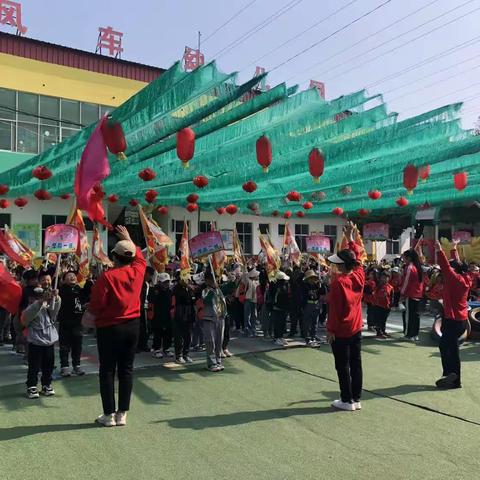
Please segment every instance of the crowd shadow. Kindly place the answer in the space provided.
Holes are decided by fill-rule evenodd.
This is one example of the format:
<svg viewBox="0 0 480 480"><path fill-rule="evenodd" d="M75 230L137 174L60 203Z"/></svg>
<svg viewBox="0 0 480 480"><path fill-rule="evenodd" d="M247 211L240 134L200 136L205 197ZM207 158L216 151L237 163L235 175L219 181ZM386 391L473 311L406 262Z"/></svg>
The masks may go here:
<svg viewBox="0 0 480 480"><path fill-rule="evenodd" d="M58 424L40 425L20 426L0 428L0 442L5 441L13 440L25 437L44 433L61 432L79 430L83 430L95 428L101 428L94 423L82 423L80 424Z"/></svg>
<svg viewBox="0 0 480 480"><path fill-rule="evenodd" d="M364 391L372 395L382 397L394 397L416 393L427 392L440 391L437 387L433 385L407 384L397 385L391 387L379 388L373 388L364 389Z"/></svg>

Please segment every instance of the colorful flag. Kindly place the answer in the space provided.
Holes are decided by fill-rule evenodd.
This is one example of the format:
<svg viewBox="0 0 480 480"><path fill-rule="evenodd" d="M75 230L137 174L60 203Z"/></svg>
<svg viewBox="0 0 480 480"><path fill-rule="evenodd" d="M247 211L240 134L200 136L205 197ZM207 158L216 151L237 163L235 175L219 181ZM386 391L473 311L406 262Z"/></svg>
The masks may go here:
<svg viewBox="0 0 480 480"><path fill-rule="evenodd" d="M212 266L215 274L217 278L220 278L224 270L224 268L226 260L226 254L224 250L220 250L212 254ZM214 222L211 222L211 231L215 231L215 226Z"/></svg>
<svg viewBox="0 0 480 480"><path fill-rule="evenodd" d="M30 263L33 258L33 254L31 258L29 258L24 254L24 250L21 244L17 243L13 238L7 227L5 225L5 230L0 232L0 251L16 263L26 268L30 266Z"/></svg>
<svg viewBox="0 0 480 480"><path fill-rule="evenodd" d="M262 234L259 234L259 239L261 248L265 255L267 260L267 271L268 277L271 282L275 277L280 268L281 262L278 253L273 246L268 236L266 239Z"/></svg>
<svg viewBox="0 0 480 480"><path fill-rule="evenodd" d="M88 254L89 244L85 225L81 211L76 208L75 202L74 202L66 223L76 226L79 232L79 241L76 256L79 264L78 281L81 282L85 281L89 275L89 261Z"/></svg>
<svg viewBox="0 0 480 480"><path fill-rule="evenodd" d="M92 258L96 260L100 264L111 268L113 265L108 256L103 249L103 242L98 230L98 229L95 225L93 229L92 250Z"/></svg>
<svg viewBox="0 0 480 480"><path fill-rule="evenodd" d="M301 257L301 252L298 246L294 236L291 232L288 222L286 222L285 227L284 240L283 245L287 252L288 257L293 264L300 265Z"/></svg>
<svg viewBox="0 0 480 480"><path fill-rule="evenodd" d="M0 306L13 315L17 313L22 296L22 288L18 282L16 282L4 265L3 263L0 263Z"/></svg>
<svg viewBox="0 0 480 480"><path fill-rule="evenodd" d="M242 246L239 240L238 234L236 228L234 228L233 232L232 241L233 257L235 262L240 264L246 267L246 263L245 258L243 252Z"/></svg>
<svg viewBox="0 0 480 480"><path fill-rule="evenodd" d="M184 221L184 225L182 237L180 243L180 276L182 280L188 281L190 274L190 268L191 270L190 261L189 238L188 225L187 221Z"/></svg>

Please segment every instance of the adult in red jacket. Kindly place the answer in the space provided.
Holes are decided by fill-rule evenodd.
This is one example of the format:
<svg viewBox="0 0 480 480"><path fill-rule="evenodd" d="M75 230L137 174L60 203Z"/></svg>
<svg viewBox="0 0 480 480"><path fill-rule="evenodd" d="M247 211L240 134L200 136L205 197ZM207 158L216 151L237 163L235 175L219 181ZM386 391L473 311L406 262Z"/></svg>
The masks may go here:
<svg viewBox="0 0 480 480"><path fill-rule="evenodd" d="M403 326L405 338L418 342L418 337L420 325L419 305L424 293L423 276L423 272L419 256L415 250L411 249L403 252L403 258L406 264L402 281L401 296L404 302L406 309L403 313Z"/></svg>
<svg viewBox="0 0 480 480"><path fill-rule="evenodd" d="M451 253L452 261L449 263L440 243L436 241L435 247L439 264L444 277L443 300L444 316L441 330L442 334L439 347L442 361L443 375L435 384L440 388L461 388L461 365L459 353L458 338L463 335L467 327L468 311L468 297L471 286L471 278L468 274L468 268L467 264L460 262L455 244Z"/></svg>
<svg viewBox="0 0 480 480"><path fill-rule="evenodd" d="M93 286L88 312L95 317L95 325L97 329L97 343L99 358L99 373L100 391L104 413L95 420L105 426L122 426L126 424L126 413L129 409L133 382L133 366L139 333L140 299L146 266L146 262L140 250L132 241L126 228L119 225L117 232L119 239L112 252L114 267L101 275ZM114 380L116 369L118 372L119 390L118 397L118 411L115 406Z"/></svg>
<svg viewBox="0 0 480 480"><path fill-rule="evenodd" d="M353 233L356 227L349 221L343 230L348 243L348 249L343 250L328 258L329 262L335 265L339 271L332 281L329 294L329 307L327 325L327 340L331 345L335 360L335 366L339 380L341 399L333 401L332 406L336 408L348 411L352 411L361 409L360 401L362 388L361 337L362 323L362 297L365 284L365 273L360 261L360 250L353 240Z"/></svg>

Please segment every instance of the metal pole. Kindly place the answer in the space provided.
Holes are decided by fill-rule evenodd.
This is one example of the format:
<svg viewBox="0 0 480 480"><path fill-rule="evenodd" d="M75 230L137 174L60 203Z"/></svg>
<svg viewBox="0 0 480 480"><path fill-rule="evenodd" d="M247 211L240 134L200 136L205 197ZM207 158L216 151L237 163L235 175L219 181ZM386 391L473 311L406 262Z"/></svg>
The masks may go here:
<svg viewBox="0 0 480 480"><path fill-rule="evenodd" d="M200 57L201 39L201 33L202 32L198 31L198 37L197 60L197 68L201 67L200 66Z"/></svg>

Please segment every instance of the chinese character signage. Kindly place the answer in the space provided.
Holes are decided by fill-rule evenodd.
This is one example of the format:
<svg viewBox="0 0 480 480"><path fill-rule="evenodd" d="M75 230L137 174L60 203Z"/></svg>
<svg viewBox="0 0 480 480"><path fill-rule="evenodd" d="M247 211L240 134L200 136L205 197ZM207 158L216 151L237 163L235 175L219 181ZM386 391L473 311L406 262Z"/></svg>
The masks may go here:
<svg viewBox="0 0 480 480"><path fill-rule="evenodd" d="M66 253L76 253L79 240L79 231L75 226L63 224L50 225L45 231L44 250L45 253L57 253L61 254Z"/></svg>
<svg viewBox="0 0 480 480"><path fill-rule="evenodd" d="M217 231L207 231L209 232L202 233L194 237L189 241L190 253L192 258L198 258L210 255L218 251L224 250L224 245L222 239L221 233Z"/></svg>
<svg viewBox="0 0 480 480"><path fill-rule="evenodd" d="M220 230L221 235L224 246L226 251L233 251L233 230L225 229L224 230Z"/></svg>
<svg viewBox="0 0 480 480"><path fill-rule="evenodd" d="M188 71L192 71L201 66L204 65L204 56L199 50L191 48L186 45L183 57L184 63L184 70L188 72Z"/></svg>
<svg viewBox="0 0 480 480"><path fill-rule="evenodd" d="M13 27L16 27L18 36L26 33L27 29L22 23L22 7L20 3L9 0L0 0L0 25L9 25Z"/></svg>
<svg viewBox="0 0 480 480"><path fill-rule="evenodd" d="M112 27L108 27L99 27L99 34L97 43L96 52L103 53L103 49L107 50L109 55L120 58L123 51L122 44L123 32L114 31Z"/></svg>
<svg viewBox="0 0 480 480"><path fill-rule="evenodd" d="M389 237L389 228L388 224L380 223L370 223L363 226L363 237L365 240L380 241L386 241Z"/></svg>
<svg viewBox="0 0 480 480"><path fill-rule="evenodd" d="M306 252L314 254L322 254L331 252L330 238L326 236L317 234L315 235L311 235L306 238Z"/></svg>

